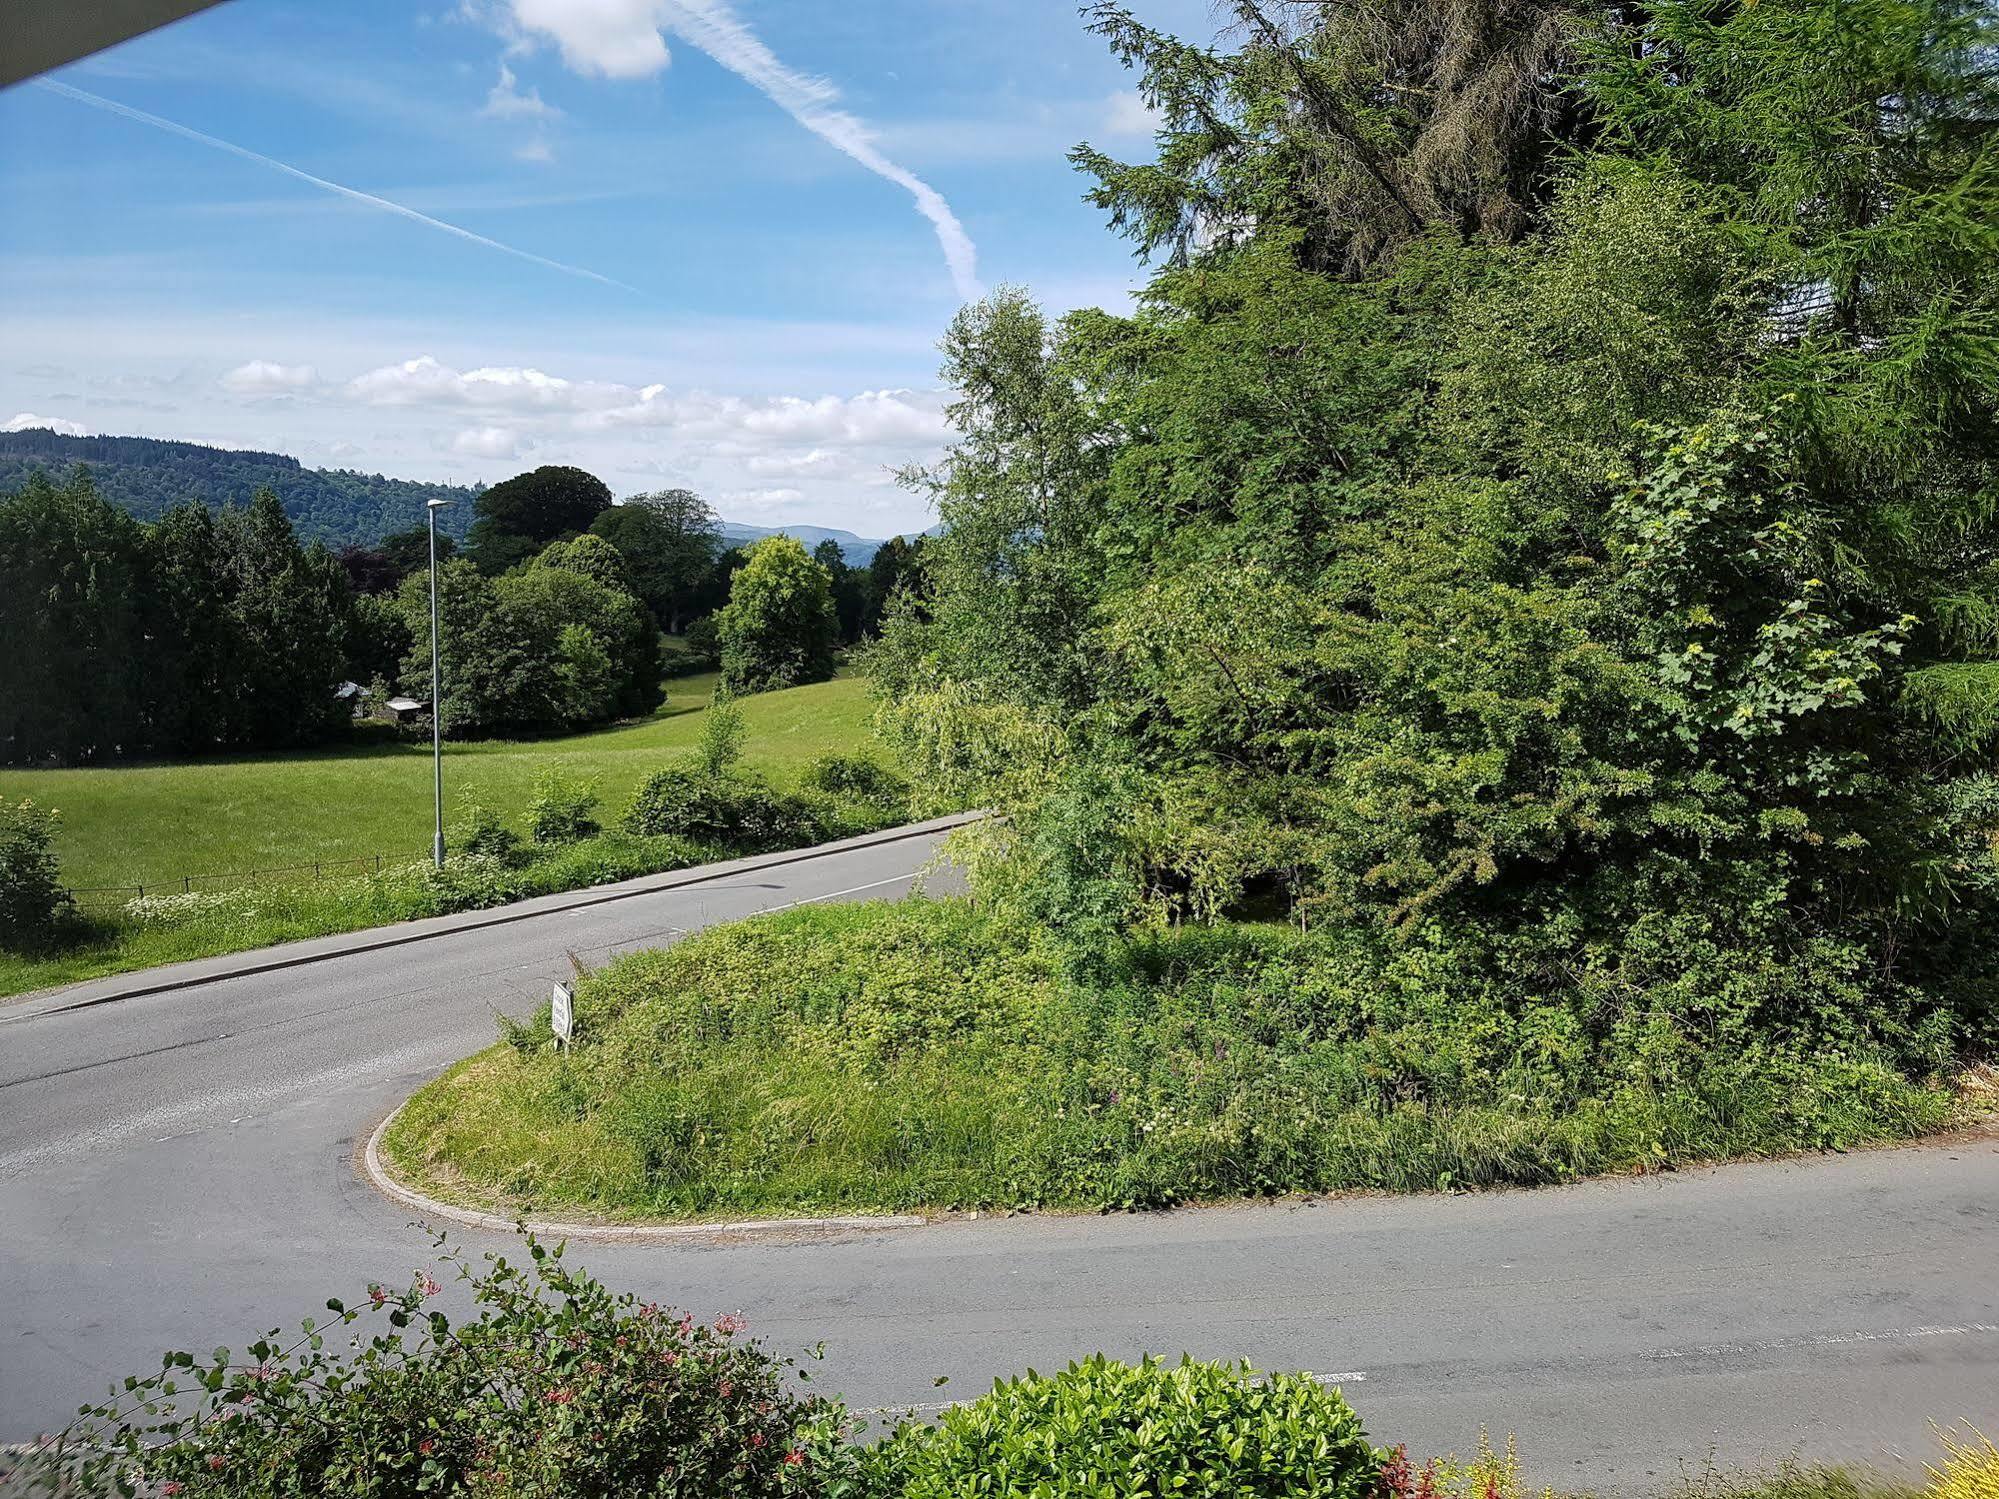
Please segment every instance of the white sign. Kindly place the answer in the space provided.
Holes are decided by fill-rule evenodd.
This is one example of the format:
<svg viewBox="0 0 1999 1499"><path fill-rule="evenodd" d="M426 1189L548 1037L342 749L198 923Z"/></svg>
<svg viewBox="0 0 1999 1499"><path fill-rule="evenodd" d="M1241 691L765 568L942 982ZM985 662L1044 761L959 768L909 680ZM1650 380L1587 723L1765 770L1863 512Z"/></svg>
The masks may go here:
<svg viewBox="0 0 1999 1499"><path fill-rule="evenodd" d="M554 1035L564 1045L569 1044L573 1029L573 992L570 986L559 982L554 985L552 1001L551 1024Z"/></svg>

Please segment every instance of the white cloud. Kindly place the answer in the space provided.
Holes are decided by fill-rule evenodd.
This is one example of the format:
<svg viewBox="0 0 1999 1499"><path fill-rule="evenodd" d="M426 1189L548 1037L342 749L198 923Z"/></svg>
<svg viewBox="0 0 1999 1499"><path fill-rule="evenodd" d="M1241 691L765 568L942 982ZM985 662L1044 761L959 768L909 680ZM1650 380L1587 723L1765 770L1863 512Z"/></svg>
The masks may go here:
<svg viewBox="0 0 1999 1499"><path fill-rule="evenodd" d="M1122 90L1113 93L1106 102L1102 128L1106 134L1118 137L1150 137L1160 128L1163 119L1136 90Z"/></svg>
<svg viewBox="0 0 1999 1499"><path fill-rule="evenodd" d="M944 393L901 390L868 391L849 397L827 395L814 398L779 396L753 400L695 392L676 395L660 384L639 390L634 401L583 416L577 425L586 428L631 427L669 427L692 435L809 444L861 445L887 443L943 444L952 433L943 411Z"/></svg>
<svg viewBox="0 0 1999 1499"><path fill-rule="evenodd" d="M489 426L460 430L453 439L452 450L461 455L495 459L516 457L522 448L519 434L508 428Z"/></svg>
<svg viewBox="0 0 1999 1499"><path fill-rule="evenodd" d="M510 0L514 20L525 30L553 36L567 64L577 72L623 79L647 78L669 66L670 54L660 33L667 8L665 0Z"/></svg>
<svg viewBox="0 0 1999 1499"><path fill-rule="evenodd" d="M548 163L554 161L554 153L548 141L541 137L528 142L517 148L514 154L521 161L539 164Z"/></svg>
<svg viewBox="0 0 1999 1499"><path fill-rule="evenodd" d="M501 61L498 80L490 91L482 112L493 118L547 120L561 117L561 111L542 100L537 89L531 88L524 93L519 90L516 76L506 62Z"/></svg>
<svg viewBox="0 0 1999 1499"><path fill-rule="evenodd" d="M463 406L496 409L567 411L615 405L631 396L630 387L598 382L574 382L528 367L484 367L461 373L450 368L428 354L370 371L350 380L344 388L347 397L371 405L398 406L418 405Z"/></svg>
<svg viewBox="0 0 1999 1499"><path fill-rule="evenodd" d="M573 70L623 78L649 77L670 61L660 30L669 29L759 90L804 127L871 172L905 189L936 233L958 296L969 301L983 295L976 271L977 249L943 195L883 152L872 129L839 106L842 94L832 82L791 69L741 20L727 0L510 0L512 21L524 32L552 37Z"/></svg>
<svg viewBox="0 0 1999 1499"><path fill-rule="evenodd" d="M843 474L850 466L850 460L835 451L816 447L803 454L761 454L750 457L745 465L750 472L763 476Z"/></svg>
<svg viewBox="0 0 1999 1499"><path fill-rule="evenodd" d="M242 364L222 376L220 382L225 389L238 394L255 395L294 394L311 388L317 384L318 378L315 368L311 364L289 365L258 359Z"/></svg>
<svg viewBox="0 0 1999 1499"><path fill-rule="evenodd" d="M944 391L873 390L851 395L742 397L697 391L677 392L660 383L638 388L617 382L573 381L532 367L490 366L459 372L427 354L360 374L340 388L347 399L371 406L456 408L569 417L575 430L594 433L623 428L667 428L689 438L765 449L773 444L818 450L883 445L933 447L950 440ZM800 474L834 466L836 454L815 450L782 471Z"/></svg>
<svg viewBox="0 0 1999 1499"><path fill-rule="evenodd" d="M17 414L0 427L0 432L16 432L34 429L47 429L61 435L72 436L88 436L86 427L76 422L62 418L42 416L27 412Z"/></svg>
<svg viewBox="0 0 1999 1499"><path fill-rule="evenodd" d="M725 491L718 498L724 507L739 510L770 511L788 506L804 498L803 492L793 487L772 488Z"/></svg>

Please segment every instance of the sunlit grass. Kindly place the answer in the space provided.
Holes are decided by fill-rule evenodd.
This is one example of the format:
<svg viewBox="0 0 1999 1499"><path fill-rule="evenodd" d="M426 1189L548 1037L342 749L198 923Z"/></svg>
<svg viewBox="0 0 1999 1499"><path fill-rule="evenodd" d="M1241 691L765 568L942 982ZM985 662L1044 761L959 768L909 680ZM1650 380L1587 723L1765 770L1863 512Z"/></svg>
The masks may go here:
<svg viewBox="0 0 1999 1499"><path fill-rule="evenodd" d="M390 742L261 757L53 770L0 768L0 797L32 799L63 814L58 846L64 880L74 888L146 884L177 888L184 876L382 855L386 863L420 857L429 849L432 812L430 749L428 743ZM516 824L543 767L598 780L605 809L615 815L647 773L696 744L715 678L698 676L668 682L669 701L655 718L579 735L528 741L491 741L445 746L446 806L468 793ZM859 749L871 741L865 682L851 677L742 699L746 727L745 762L783 784L820 754Z"/></svg>

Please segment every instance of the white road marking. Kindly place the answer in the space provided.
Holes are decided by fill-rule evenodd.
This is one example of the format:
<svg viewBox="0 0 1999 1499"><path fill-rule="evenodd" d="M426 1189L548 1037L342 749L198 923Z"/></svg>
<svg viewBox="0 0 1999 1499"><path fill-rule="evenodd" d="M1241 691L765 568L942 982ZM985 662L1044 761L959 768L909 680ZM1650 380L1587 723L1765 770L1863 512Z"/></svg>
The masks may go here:
<svg viewBox="0 0 1999 1499"><path fill-rule="evenodd" d="M1658 1350L1649 1356L1655 1359L1712 1358L1813 1347L1829 1347L1880 1341L1908 1340L1946 1336L1966 1336L1999 1333L1999 1324L1968 1323L1955 1325L1929 1325L1874 1331L1858 1331L1734 1344L1703 1345L1681 1349Z"/></svg>

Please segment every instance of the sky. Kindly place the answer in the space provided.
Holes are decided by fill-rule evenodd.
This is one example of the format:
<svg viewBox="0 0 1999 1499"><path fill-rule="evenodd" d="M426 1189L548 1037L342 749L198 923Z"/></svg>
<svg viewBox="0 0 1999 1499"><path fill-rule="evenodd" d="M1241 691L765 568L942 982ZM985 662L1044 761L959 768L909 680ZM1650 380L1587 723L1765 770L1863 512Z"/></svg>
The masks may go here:
<svg viewBox="0 0 1999 1499"><path fill-rule="evenodd" d="M737 522L834 525L877 537L929 525L928 501L895 483L896 468L935 460L949 441L936 343L956 308L999 284L1023 285L1047 308L1124 307L1143 270L1090 204L1064 153L1083 139L1128 160L1150 153L1152 123L1129 75L1081 23L1070 0L295 0L235 0L0 94L0 426L143 435L288 452L307 464L427 480L490 483L541 463L574 463L602 476L618 496L685 485ZM1213 35L1208 0L1138 0L1139 15L1191 39Z"/></svg>

